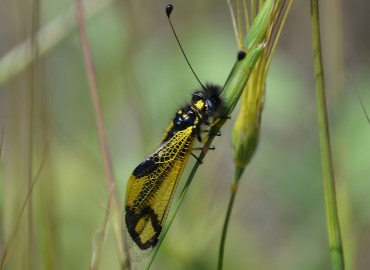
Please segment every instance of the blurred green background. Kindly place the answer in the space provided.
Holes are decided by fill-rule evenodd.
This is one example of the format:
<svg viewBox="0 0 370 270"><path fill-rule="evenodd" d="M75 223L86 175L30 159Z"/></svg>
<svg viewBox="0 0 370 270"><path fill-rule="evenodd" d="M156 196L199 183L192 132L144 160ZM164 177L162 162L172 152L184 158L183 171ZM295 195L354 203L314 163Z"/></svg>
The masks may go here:
<svg viewBox="0 0 370 270"><path fill-rule="evenodd" d="M14 229L31 181L37 177L31 201L21 219L6 269L85 269L89 267L97 234L102 227L108 195L92 105L84 68L78 32L75 27L33 65L0 83L0 99L1 153L0 160L0 245L1 256ZM245 174L236 200L227 238L224 269L330 269L320 166L314 83L309 1L296 1L289 15L269 73L259 148ZM88 20L87 27L95 64L109 147L113 163L117 187L123 209L126 182L133 169L157 144L177 109L189 99L193 90L199 88L177 45L164 13L165 1L113 1ZM332 144L340 216L347 269L370 269L370 176L370 128L355 91L359 92L366 108L370 113L370 43L367 17L370 4L358 1L330 1L321 2L322 37ZM219 242L233 175L230 142L230 133L237 110L223 129L222 136L213 141L217 149L208 154L198 173L151 269L216 269ZM175 27L189 59L201 80L205 82L224 83L236 58L237 47L226 1L173 1L175 8L172 16ZM31 34L33 3L16 1L0 1L0 60ZM69 11L74 1L40 1L39 26L57 20L61 29L68 29L58 19L61 14L72 14L67 21L74 24L74 13ZM100 269L119 269L119 258L112 230L110 225ZM42 42L56 37L57 31L47 32ZM191 158L183 176L186 177L195 160ZM85 8L104 1L86 1ZM145 261L135 266L139 270Z"/></svg>

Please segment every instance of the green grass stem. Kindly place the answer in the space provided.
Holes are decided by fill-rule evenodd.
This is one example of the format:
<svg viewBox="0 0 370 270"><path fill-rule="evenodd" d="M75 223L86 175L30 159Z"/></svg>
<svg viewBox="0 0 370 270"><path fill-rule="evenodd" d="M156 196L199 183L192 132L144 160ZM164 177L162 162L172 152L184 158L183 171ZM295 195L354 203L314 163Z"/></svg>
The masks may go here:
<svg viewBox="0 0 370 270"><path fill-rule="evenodd" d="M344 270L344 260L342 242L337 208L335 186L334 172L332 159L327 109L326 104L324 74L322 60L322 56L320 35L319 12L318 0L311 0L311 15L312 21L313 43L314 57L315 79L319 131L320 147L321 157L322 175L326 213L326 214L331 262L333 270Z"/></svg>

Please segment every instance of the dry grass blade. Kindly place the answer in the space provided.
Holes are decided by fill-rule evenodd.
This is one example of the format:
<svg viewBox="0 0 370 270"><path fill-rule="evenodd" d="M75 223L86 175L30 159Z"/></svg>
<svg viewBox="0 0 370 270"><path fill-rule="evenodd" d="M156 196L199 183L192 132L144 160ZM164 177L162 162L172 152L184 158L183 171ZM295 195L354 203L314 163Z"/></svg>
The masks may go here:
<svg viewBox="0 0 370 270"><path fill-rule="evenodd" d="M117 224L120 224L118 200L115 188L115 183L112 164L107 144L107 141L105 131L105 126L102 113L99 96L97 79L89 43L86 29L83 5L81 0L76 0L76 13L81 42L85 68L94 110L97 129L104 168L107 180L107 186L109 193L109 201L112 201L112 207L108 207L107 212L108 216L111 208L114 212L114 225L113 223L117 243L121 243L121 233ZM98 268L99 260L94 260L95 264L92 268ZM104 244L105 235L103 233L100 244ZM107 222L104 222L103 231L106 231ZM97 258L101 258L99 254L96 254ZM123 257L119 259L123 262ZM123 248L119 249L123 251Z"/></svg>
<svg viewBox="0 0 370 270"><path fill-rule="evenodd" d="M47 156L51 141L51 137L46 145L46 147L43 153L41 163L37 171L35 176L32 181L28 191L26 197L23 202L21 209L17 218L16 221L14 229L10 236L4 249L4 253L3 253L0 266L0 270L5 269L9 256L10 256L14 241L18 231L20 224L21 219L25 211L32 194L32 193L41 173L47 159L48 155Z"/></svg>

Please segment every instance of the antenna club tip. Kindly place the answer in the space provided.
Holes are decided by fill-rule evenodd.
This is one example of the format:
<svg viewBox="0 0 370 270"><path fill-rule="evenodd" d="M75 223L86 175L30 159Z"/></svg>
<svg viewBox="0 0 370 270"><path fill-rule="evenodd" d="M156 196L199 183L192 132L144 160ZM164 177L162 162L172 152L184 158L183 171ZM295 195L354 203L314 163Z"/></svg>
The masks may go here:
<svg viewBox="0 0 370 270"><path fill-rule="evenodd" d="M168 18L169 18L173 10L173 5L169 4L166 6L166 13Z"/></svg>
<svg viewBox="0 0 370 270"><path fill-rule="evenodd" d="M239 61L244 59L246 55L246 52L244 50L240 50L237 55L237 60Z"/></svg>

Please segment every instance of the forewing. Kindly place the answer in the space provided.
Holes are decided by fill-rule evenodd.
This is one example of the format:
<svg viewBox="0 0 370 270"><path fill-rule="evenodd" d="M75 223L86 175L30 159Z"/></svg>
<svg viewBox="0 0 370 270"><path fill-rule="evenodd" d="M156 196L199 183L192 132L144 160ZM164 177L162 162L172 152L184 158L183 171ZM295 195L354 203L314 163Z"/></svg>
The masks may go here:
<svg viewBox="0 0 370 270"><path fill-rule="evenodd" d="M136 261L140 260L148 255L156 244L167 216L169 207L176 187L179 179L189 157L194 139L193 128L191 127L178 132L169 140L162 145L153 153L146 158L133 172L128 182L126 194L126 208L125 219L127 232L126 236L129 253L131 260Z"/></svg>

